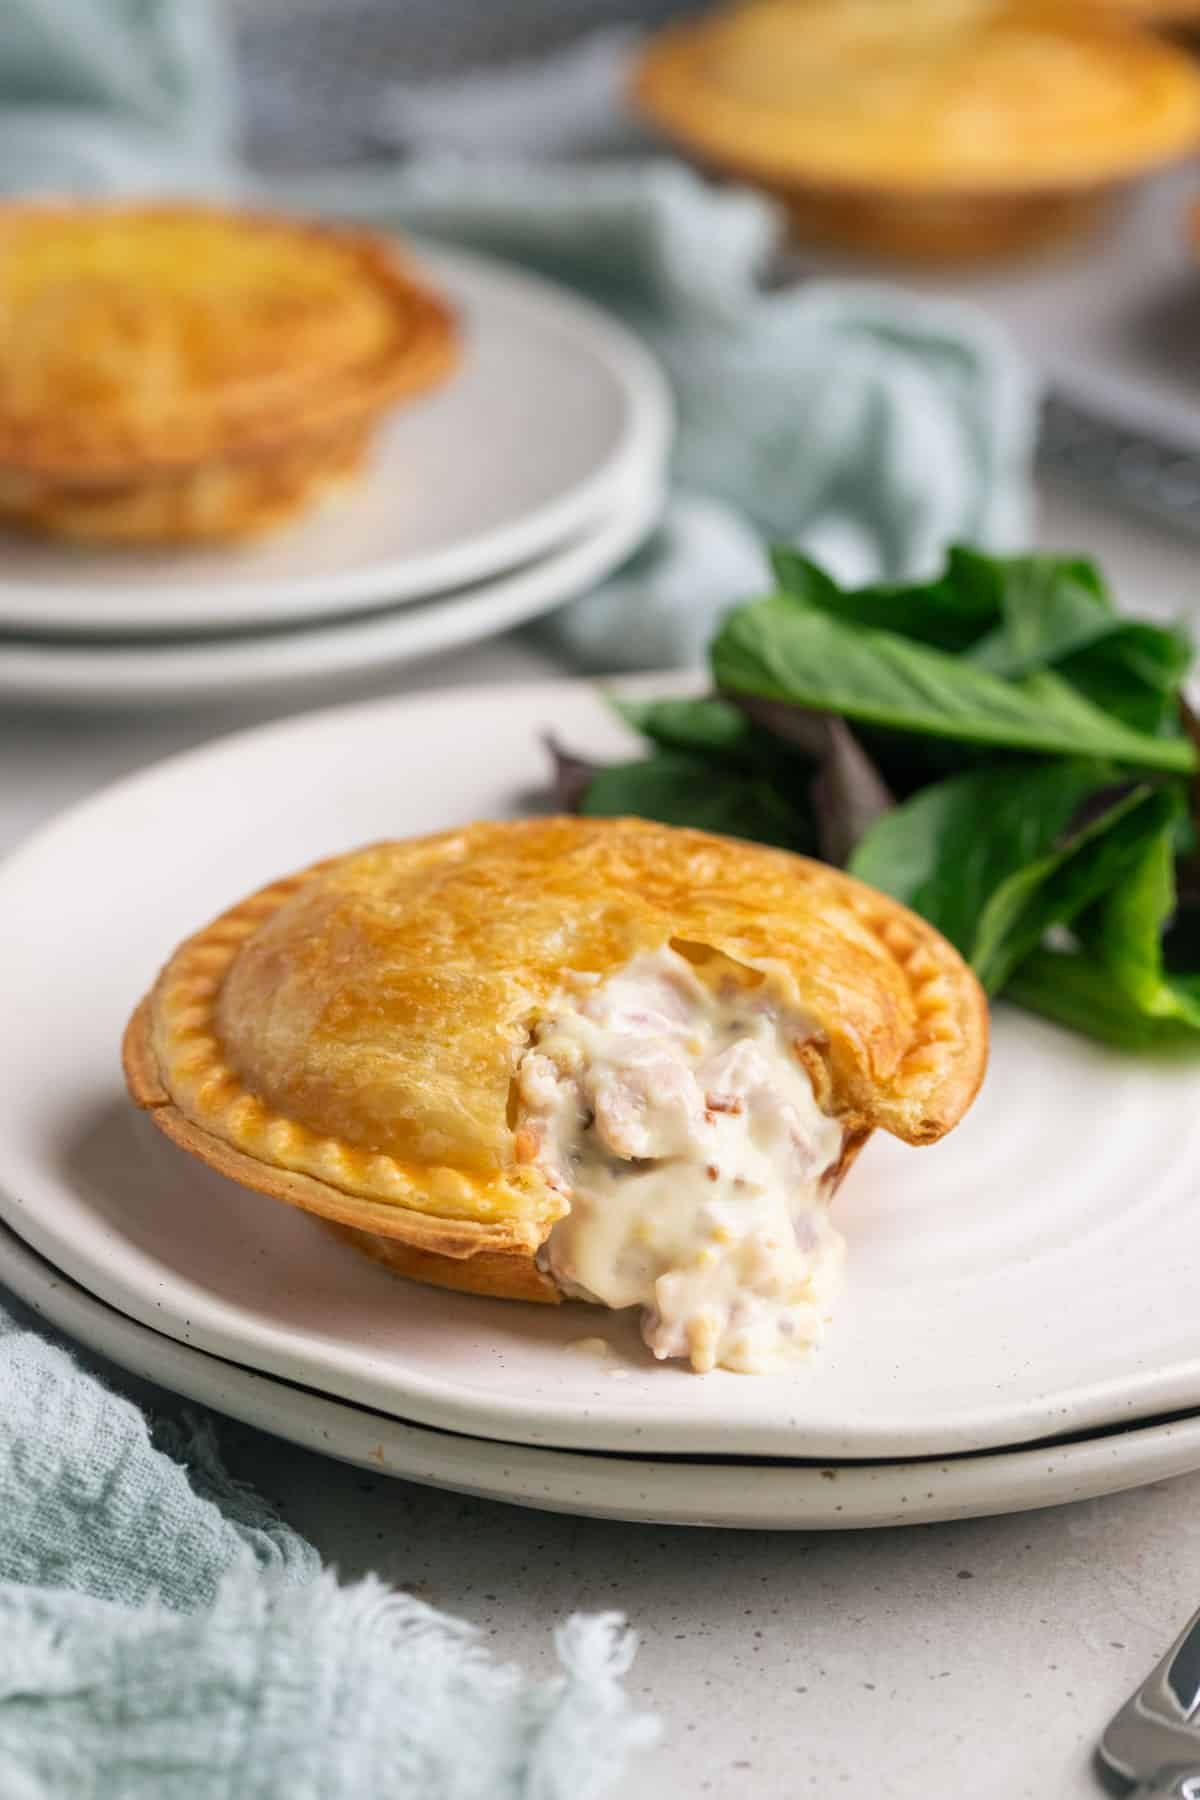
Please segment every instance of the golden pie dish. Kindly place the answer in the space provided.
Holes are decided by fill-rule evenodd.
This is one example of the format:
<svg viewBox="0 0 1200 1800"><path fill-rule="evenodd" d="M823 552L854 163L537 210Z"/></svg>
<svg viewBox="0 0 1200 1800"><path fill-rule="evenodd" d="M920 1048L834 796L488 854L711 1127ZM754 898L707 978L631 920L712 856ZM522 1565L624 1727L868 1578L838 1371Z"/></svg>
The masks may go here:
<svg viewBox="0 0 1200 1800"><path fill-rule="evenodd" d="M1120 184L1200 143L1200 75L1188 54L1117 18L1080 5L989 4L987 0L938 0L916 8L885 0L753 0L667 29L650 40L636 73L635 99L651 122L704 166L762 187L784 203L798 236L906 259L949 260L1005 253L1051 239L1084 222Z"/></svg>
<svg viewBox="0 0 1200 1800"><path fill-rule="evenodd" d="M232 539L265 531L294 516L354 477L384 412L443 380L455 362L455 327L449 308L407 266L390 241L359 231L335 230L288 218L188 205L48 205L0 204L0 524L62 537L137 544Z"/></svg>
<svg viewBox="0 0 1200 1800"><path fill-rule="evenodd" d="M643 1332L656 1355L687 1355L695 1367L760 1368L817 1337L841 1251L827 1217L833 1192L874 1128L919 1145L938 1139L966 1112L984 1074L987 1005L956 951L920 917L837 870L779 850L634 819L552 818L490 824L366 848L284 878L236 905L177 948L128 1025L123 1055L130 1095L181 1148L243 1186L316 1213L397 1272L468 1292L553 1303L565 1296L645 1309Z"/></svg>

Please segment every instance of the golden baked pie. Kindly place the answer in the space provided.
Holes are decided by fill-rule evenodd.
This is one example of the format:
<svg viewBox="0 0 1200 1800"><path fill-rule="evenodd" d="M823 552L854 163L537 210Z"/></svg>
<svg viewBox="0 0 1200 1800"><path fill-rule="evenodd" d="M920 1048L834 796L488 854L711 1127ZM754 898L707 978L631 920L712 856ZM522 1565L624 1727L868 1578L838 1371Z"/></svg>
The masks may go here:
<svg viewBox="0 0 1200 1800"><path fill-rule="evenodd" d="M783 200L801 234L908 257L952 257L997 253L1055 235L1084 216L1117 184L1200 143L1200 74L1187 54L1115 18L1079 5L991 4L986 0L933 0L917 7L885 0L753 0L667 29L650 41L636 74L635 98L656 125L707 166L759 184Z"/></svg>
<svg viewBox="0 0 1200 1800"><path fill-rule="evenodd" d="M1139 21L1148 21L1165 26L1194 24L1200 21L1200 0L1077 0L1081 4L1090 4L1103 11Z"/></svg>
<svg viewBox="0 0 1200 1800"><path fill-rule="evenodd" d="M842 1248L828 1217L832 1192L876 1126L918 1145L940 1138L968 1108L984 1073L987 1031L984 997L956 952L928 923L841 872L783 851L639 820L562 818L479 824L431 837L376 845L280 880L232 908L176 950L128 1026L124 1060L131 1095L179 1145L236 1182L323 1215L396 1270L446 1287L553 1303L565 1295L643 1311L643 1335L657 1356L688 1356L695 1367L758 1368L817 1337Z"/></svg>
<svg viewBox="0 0 1200 1800"><path fill-rule="evenodd" d="M30 205L0 204L0 522L57 535L134 542L230 538L271 528L354 475L376 422L390 406L441 381L453 364L455 332L449 309L407 267L391 242L362 232L329 229L290 219L191 206Z"/></svg>

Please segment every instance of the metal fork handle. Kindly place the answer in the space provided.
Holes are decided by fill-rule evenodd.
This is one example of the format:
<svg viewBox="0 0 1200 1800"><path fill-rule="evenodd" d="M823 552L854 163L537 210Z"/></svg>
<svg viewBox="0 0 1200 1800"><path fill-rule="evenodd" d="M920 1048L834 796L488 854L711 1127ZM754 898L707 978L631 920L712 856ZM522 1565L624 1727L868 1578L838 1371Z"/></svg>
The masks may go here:
<svg viewBox="0 0 1200 1800"><path fill-rule="evenodd" d="M1200 1800L1200 1766L1183 1767L1167 1767L1160 1770L1147 1782L1139 1784L1129 1796L1129 1800Z"/></svg>

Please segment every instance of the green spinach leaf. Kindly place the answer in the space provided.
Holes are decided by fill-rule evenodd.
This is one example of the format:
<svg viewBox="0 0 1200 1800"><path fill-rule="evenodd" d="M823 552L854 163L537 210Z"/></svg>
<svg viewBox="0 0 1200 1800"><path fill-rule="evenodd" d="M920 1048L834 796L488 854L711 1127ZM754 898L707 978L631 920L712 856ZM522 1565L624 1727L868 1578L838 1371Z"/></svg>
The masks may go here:
<svg viewBox="0 0 1200 1800"><path fill-rule="evenodd" d="M852 590L843 589L817 565L789 547L776 547L771 554L772 569L781 593L851 625L888 630L952 653L968 649L999 620L999 604L994 584L973 581L971 574L975 560L974 553L951 550L944 575L924 583L873 586Z"/></svg>
<svg viewBox="0 0 1200 1800"><path fill-rule="evenodd" d="M888 630L933 648L964 655L978 667L1011 680L1053 666L1095 704L1137 730L1157 735L1174 723L1173 695L1191 660L1191 647L1185 633L1119 616L1096 565L1084 559L1047 555L995 558L958 545L949 551L943 574L925 583L843 590L818 567L791 549L779 548L772 553L772 566L782 593L850 624Z"/></svg>
<svg viewBox="0 0 1200 1800"><path fill-rule="evenodd" d="M624 721L660 748L711 757L728 766L752 768L784 764L797 755L794 748L765 730L737 705L716 697L687 698L635 701L613 696L611 704Z"/></svg>
<svg viewBox="0 0 1200 1800"><path fill-rule="evenodd" d="M1090 644L1059 661L1057 671L1095 705L1136 730L1156 735L1180 733L1179 689L1191 663L1194 650L1185 632L1126 619Z"/></svg>
<svg viewBox="0 0 1200 1800"><path fill-rule="evenodd" d="M1086 822L1070 828L1051 851L1010 875L998 885L980 911L971 960L987 992L1000 992L1017 966L1042 943L1052 926L1070 924L1100 897L1125 878L1147 840L1153 836L1170 800L1146 787L1112 790Z"/></svg>
<svg viewBox="0 0 1200 1800"><path fill-rule="evenodd" d="M1040 948L1018 967L1005 989L1005 998L1069 1029L1127 1051L1200 1054L1200 1032L1180 1018L1149 1016L1113 982L1110 971L1088 954L1078 951L1060 951Z"/></svg>
<svg viewBox="0 0 1200 1800"><path fill-rule="evenodd" d="M1086 700L1072 685L1049 670L1040 670L1015 682L1002 679L966 661L883 630L852 626L818 610L777 596L745 605L729 616L712 645L712 668L719 688L842 714L848 721L1007 749L1102 758L1135 767L1187 772L1195 766L1195 751L1185 738L1160 738L1133 730Z"/></svg>
<svg viewBox="0 0 1200 1800"><path fill-rule="evenodd" d="M1094 564L1082 559L1046 555L996 558L959 545L950 548L942 575L924 582L844 590L816 565L789 547L779 547L772 551L772 569L781 592L852 624L888 630L951 653L966 651L995 674L1013 675L1045 665L1109 628L1116 618L1110 596Z"/></svg>
<svg viewBox="0 0 1200 1800"><path fill-rule="evenodd" d="M1175 695L1192 659L1192 647L1185 632L1119 616L1096 570L1088 563L1045 557L1015 558L994 567L1005 572L999 594L1000 622L967 651L972 663L1013 680L1041 668L1053 667L1091 701L1136 730L1160 735L1166 728L1179 732Z"/></svg>
<svg viewBox="0 0 1200 1800"><path fill-rule="evenodd" d="M738 769L722 769L703 757L676 750L661 750L645 760L608 766L597 771L585 789L578 809L586 816L636 815L669 824L699 828L803 852L814 849L814 826L804 807L789 798L768 778Z"/></svg>
<svg viewBox="0 0 1200 1800"><path fill-rule="evenodd" d="M1175 829L1183 810L1181 801L1142 847L1124 879L1111 887L1083 928L1084 942L1129 1003L1151 1018L1182 1020L1200 1032L1200 972L1168 972L1164 963L1163 938L1176 910Z"/></svg>
<svg viewBox="0 0 1200 1800"><path fill-rule="evenodd" d="M1110 767L1086 761L1066 760L974 770L926 788L872 826L850 862L850 871L901 900L935 924L962 951L989 992L999 991L1015 965L1040 943L1050 926L1071 921L1129 867L1147 837L1157 829L1166 802L1150 785L1127 782L1113 787Z"/></svg>

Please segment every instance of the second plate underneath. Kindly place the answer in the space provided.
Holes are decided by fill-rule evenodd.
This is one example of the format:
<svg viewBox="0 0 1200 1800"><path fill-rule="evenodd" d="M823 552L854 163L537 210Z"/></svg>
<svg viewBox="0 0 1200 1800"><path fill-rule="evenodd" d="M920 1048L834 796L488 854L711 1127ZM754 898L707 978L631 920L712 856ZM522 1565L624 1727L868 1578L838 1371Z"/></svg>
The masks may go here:
<svg viewBox="0 0 1200 1800"><path fill-rule="evenodd" d="M121 1367L290 1442L383 1475L550 1511L663 1524L755 1529L841 1530L928 1523L1081 1501L1200 1469L1200 1415L1060 1445L934 1462L827 1465L653 1460L535 1449L422 1428L240 1367L164 1337L91 1297L33 1253L16 1235L0 1225L0 1279L46 1320Z"/></svg>
<svg viewBox="0 0 1200 1800"><path fill-rule="evenodd" d="M209 698L255 695L306 687L318 693L322 684L365 671L399 665L491 636L538 616L596 586L639 546L657 521L664 500L659 489L646 484L583 534L539 559L491 580L426 601L383 612L271 632L248 633L217 639L81 644L65 639L40 641L0 638L0 697L43 704L97 707L175 706Z"/></svg>

